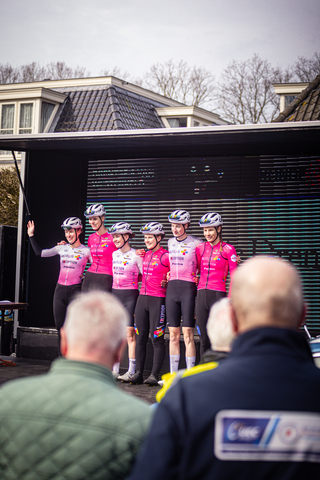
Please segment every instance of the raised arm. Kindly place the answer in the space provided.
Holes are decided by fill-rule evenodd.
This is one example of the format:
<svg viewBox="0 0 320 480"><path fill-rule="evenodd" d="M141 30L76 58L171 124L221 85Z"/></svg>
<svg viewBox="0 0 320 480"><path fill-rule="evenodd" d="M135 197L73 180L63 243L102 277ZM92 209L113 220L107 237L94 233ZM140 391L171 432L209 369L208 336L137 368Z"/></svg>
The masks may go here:
<svg viewBox="0 0 320 480"><path fill-rule="evenodd" d="M30 239L30 242L34 252L36 256L41 256L42 249L41 248L34 236L35 228L34 221L32 220L30 220L27 225L27 232Z"/></svg>

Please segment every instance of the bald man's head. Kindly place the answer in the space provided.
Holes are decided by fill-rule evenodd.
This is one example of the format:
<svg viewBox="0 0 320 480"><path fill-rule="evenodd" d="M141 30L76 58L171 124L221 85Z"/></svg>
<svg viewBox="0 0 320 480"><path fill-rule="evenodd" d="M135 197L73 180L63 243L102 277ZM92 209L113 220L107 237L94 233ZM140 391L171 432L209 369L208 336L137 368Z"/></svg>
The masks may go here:
<svg viewBox="0 0 320 480"><path fill-rule="evenodd" d="M231 297L231 302L234 315L239 333L250 329L267 326L297 329L300 325L304 317L304 306L301 281L298 272L292 264L279 258L257 256L246 261L234 274L233 279Z"/></svg>

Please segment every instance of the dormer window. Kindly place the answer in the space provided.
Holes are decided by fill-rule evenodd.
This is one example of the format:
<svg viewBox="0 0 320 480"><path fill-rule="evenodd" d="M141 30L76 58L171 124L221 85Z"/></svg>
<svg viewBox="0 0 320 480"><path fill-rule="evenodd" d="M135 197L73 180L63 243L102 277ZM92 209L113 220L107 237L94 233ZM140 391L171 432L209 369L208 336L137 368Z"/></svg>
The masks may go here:
<svg viewBox="0 0 320 480"><path fill-rule="evenodd" d="M43 133L48 131L57 111L59 107L65 100L66 94L58 92L41 87L27 88L8 88L11 86L3 85L0 90L0 134L24 134ZM4 151L0 151L1 163L5 156L9 156L11 162L11 152Z"/></svg>
<svg viewBox="0 0 320 480"><path fill-rule="evenodd" d="M171 128L187 127L187 117L180 117L176 118L167 118L167 120Z"/></svg>
<svg viewBox="0 0 320 480"><path fill-rule="evenodd" d="M42 101L41 115L41 119L40 132L42 133L44 132L55 107L55 105L47 102Z"/></svg>
<svg viewBox="0 0 320 480"><path fill-rule="evenodd" d="M224 125L229 123L220 118L219 115L213 113L194 106L174 106L170 107L166 107L156 108L157 113L162 120L164 127L169 128L194 127L201 126L220 125Z"/></svg>
<svg viewBox="0 0 320 480"><path fill-rule="evenodd" d="M295 98L295 96L291 95L286 95L285 98L285 108L291 104Z"/></svg>
<svg viewBox="0 0 320 480"><path fill-rule="evenodd" d="M20 106L19 130L19 134L28 134L32 133L33 110L33 103L21 103Z"/></svg>
<svg viewBox="0 0 320 480"><path fill-rule="evenodd" d="M7 105L2 105L1 112L1 120L0 133L3 134L13 134L14 132L14 111L15 105L13 104L5 104Z"/></svg>

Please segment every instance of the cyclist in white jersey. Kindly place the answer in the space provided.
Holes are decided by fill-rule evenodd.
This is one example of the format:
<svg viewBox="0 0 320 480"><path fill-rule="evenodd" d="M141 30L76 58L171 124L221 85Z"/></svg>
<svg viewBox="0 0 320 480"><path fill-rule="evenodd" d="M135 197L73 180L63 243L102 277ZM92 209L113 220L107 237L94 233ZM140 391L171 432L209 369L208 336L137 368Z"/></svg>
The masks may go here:
<svg viewBox="0 0 320 480"><path fill-rule="evenodd" d="M79 237L83 228L81 220L76 217L70 217L65 220L61 226L64 230L67 244L57 245L49 249L41 249L34 235L35 229L34 221L29 221L27 225L31 246L37 256L45 257L60 256L60 272L53 299L53 309L55 325L59 333L65 319L66 311L67 307L77 293L81 292L81 284L84 270L88 261L91 263L91 258L90 249L81 244Z"/></svg>
<svg viewBox="0 0 320 480"><path fill-rule="evenodd" d="M170 361L170 373L179 370L180 352L180 334L181 316L182 318L182 330L184 337L186 352L186 365L188 369L195 365L196 357L196 352L194 340L194 333L195 319L194 314L196 291L197 293L197 264L195 251L197 246L203 241L193 236L188 235L186 231L190 224L190 216L188 212L184 210L176 210L168 216L174 238L169 239L168 245L170 264L170 276L167 289L166 300L167 323L169 327L170 339L169 349Z"/></svg>
<svg viewBox="0 0 320 480"><path fill-rule="evenodd" d="M139 294L138 285L139 276L142 272L143 259L136 254L136 250L131 247L129 242L134 236L130 224L123 222L118 222L109 229L109 233L112 235L114 244L117 250L112 253L113 265L113 276L112 293L118 297L128 311L130 318L130 322L127 328L127 337L129 365L128 371L119 377L119 370L120 366L119 362L113 365L113 377L125 382L130 382L136 370L136 359L135 355L136 347L136 340L134 324L134 313L137 300Z"/></svg>

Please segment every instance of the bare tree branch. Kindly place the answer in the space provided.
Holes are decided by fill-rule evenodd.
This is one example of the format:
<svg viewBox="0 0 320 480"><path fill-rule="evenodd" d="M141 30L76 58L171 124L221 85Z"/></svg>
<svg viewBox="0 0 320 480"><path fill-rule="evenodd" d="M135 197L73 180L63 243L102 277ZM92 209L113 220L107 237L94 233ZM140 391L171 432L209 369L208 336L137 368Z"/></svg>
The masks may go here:
<svg viewBox="0 0 320 480"><path fill-rule="evenodd" d="M128 81L130 80L130 76L129 72L125 71L123 71L118 67L116 66L111 69L107 69L101 70L100 75L103 76L112 76L118 78L122 80Z"/></svg>
<svg viewBox="0 0 320 480"><path fill-rule="evenodd" d="M294 74L298 81L303 82L310 82L315 79L315 78L320 72L320 53L315 52L311 59L304 58L306 57L299 56L293 67Z"/></svg>
<svg viewBox="0 0 320 480"><path fill-rule="evenodd" d="M213 100L215 87L214 84L214 77L209 71L202 67L190 67L185 61L181 60L176 64L173 60L169 60L162 64L158 63L151 66L150 71L146 73L142 82L142 86L175 100L185 104L199 106L204 104Z"/></svg>
<svg viewBox="0 0 320 480"><path fill-rule="evenodd" d="M17 68L13 68L8 62L6 65L2 64L0 64L0 84L5 84L14 83L18 82L19 74L19 72Z"/></svg>
<svg viewBox="0 0 320 480"><path fill-rule="evenodd" d="M73 78L81 78L90 76L90 72L87 71L86 68L77 66L75 69L68 67L65 62L52 62L44 66L43 66L36 62L32 62L32 63L20 66L21 67L14 68L9 64L4 65L0 64L0 84L17 83L40 81L47 79L53 80Z"/></svg>
<svg viewBox="0 0 320 480"><path fill-rule="evenodd" d="M252 58L242 62L232 61L223 72L220 79L217 100L221 114L225 118L231 122L240 124L269 122L277 115L279 107L279 100L274 91L273 84L277 77L284 76L283 72L280 69L274 70L269 62L260 58L259 54L255 54ZM285 75L290 75L288 70Z"/></svg>

